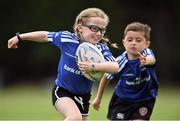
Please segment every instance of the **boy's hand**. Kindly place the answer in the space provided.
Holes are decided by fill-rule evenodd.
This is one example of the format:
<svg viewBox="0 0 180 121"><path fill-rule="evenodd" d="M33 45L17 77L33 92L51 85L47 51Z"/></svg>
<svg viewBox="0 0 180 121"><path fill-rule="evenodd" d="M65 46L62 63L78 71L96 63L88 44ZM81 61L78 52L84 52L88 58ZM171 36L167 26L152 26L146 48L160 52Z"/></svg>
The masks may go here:
<svg viewBox="0 0 180 121"><path fill-rule="evenodd" d="M154 57L150 55L148 56L146 56L142 55L139 51L138 54L141 65L151 65L155 64L156 61Z"/></svg>
<svg viewBox="0 0 180 121"><path fill-rule="evenodd" d="M146 65L147 64L147 60L146 57L139 52L137 52L139 57L140 62L142 65Z"/></svg>
<svg viewBox="0 0 180 121"><path fill-rule="evenodd" d="M94 109L98 111L100 107L100 100L97 98L96 98L92 101L92 105Z"/></svg>

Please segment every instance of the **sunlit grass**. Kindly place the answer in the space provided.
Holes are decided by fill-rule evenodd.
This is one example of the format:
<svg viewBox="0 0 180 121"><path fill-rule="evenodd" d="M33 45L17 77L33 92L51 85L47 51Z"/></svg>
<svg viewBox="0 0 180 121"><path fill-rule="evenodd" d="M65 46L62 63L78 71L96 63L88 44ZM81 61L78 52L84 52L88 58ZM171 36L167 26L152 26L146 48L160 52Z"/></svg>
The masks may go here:
<svg viewBox="0 0 180 121"><path fill-rule="evenodd" d="M44 88L30 87L21 87L17 88L11 88L7 90L1 91L0 96L0 119L42 119L60 119L58 114L52 105L51 100L51 92L49 89L45 90Z"/></svg>
<svg viewBox="0 0 180 121"><path fill-rule="evenodd" d="M62 119L61 115L56 111L52 105L51 98L51 89L47 88L37 87L16 87L14 88L9 88L4 90L0 90L0 120L33 120L31 119L38 120L58 120ZM153 120L176 120L180 119L180 89L176 88L160 88L159 93L157 100L157 102L155 105L154 111L151 118ZM113 89L109 88L105 91L105 93L103 97L101 106L100 111L96 111L90 107L89 115L89 119L92 120L107 120L106 117L108 105L112 94ZM94 94L97 92L94 89L93 93ZM94 97L94 95L92 95L92 100Z"/></svg>

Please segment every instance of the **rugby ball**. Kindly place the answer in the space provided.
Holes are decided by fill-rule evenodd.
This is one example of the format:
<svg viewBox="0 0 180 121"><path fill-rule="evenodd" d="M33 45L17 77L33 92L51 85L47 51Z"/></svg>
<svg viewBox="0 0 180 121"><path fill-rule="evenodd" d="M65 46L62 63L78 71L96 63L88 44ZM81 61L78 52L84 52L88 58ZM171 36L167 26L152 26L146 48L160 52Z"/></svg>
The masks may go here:
<svg viewBox="0 0 180 121"><path fill-rule="evenodd" d="M88 60L89 58L92 62L97 63L105 62L105 60L102 54L98 48L94 45L90 43L86 42L81 43L78 47L76 52L76 56L77 62L82 62L87 61L87 58L88 56ZM87 72L82 74L87 78L92 81L99 81L103 75L105 73L103 72L98 71L94 72L90 71L92 72Z"/></svg>

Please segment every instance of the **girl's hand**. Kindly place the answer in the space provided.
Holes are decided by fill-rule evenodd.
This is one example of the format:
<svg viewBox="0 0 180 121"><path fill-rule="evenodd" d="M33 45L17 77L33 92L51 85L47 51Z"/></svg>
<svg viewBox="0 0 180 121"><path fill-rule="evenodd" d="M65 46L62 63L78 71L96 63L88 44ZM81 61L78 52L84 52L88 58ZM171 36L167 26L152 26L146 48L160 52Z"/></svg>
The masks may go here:
<svg viewBox="0 0 180 121"><path fill-rule="evenodd" d="M100 107L100 102L101 102L96 96L95 98L92 102L92 105L94 109L98 111Z"/></svg>
<svg viewBox="0 0 180 121"><path fill-rule="evenodd" d="M12 48L15 49L19 47L17 45L19 41L17 37L16 36L8 40L8 48Z"/></svg>
<svg viewBox="0 0 180 121"><path fill-rule="evenodd" d="M94 64L90 59L86 59L88 60L83 62L78 62L79 69L83 72L92 71L93 71L93 64Z"/></svg>
<svg viewBox="0 0 180 121"><path fill-rule="evenodd" d="M82 62L78 62L77 66L78 65L80 70L82 71L80 72L86 73L88 71L93 71L94 67L93 68L94 62L91 61L87 56L86 54L85 57L87 61Z"/></svg>

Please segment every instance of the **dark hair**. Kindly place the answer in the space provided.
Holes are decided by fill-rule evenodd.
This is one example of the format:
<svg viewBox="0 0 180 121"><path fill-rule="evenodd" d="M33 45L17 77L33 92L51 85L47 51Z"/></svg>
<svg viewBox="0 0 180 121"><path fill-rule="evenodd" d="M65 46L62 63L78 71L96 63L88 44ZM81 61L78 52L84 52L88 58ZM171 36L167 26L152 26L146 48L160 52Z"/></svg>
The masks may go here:
<svg viewBox="0 0 180 121"><path fill-rule="evenodd" d="M138 22L134 22L132 23L127 25L127 27L125 29L124 33L124 37L125 37L128 31L137 31L144 32L144 36L146 39L146 40L150 41L150 37L151 27L149 25Z"/></svg>

